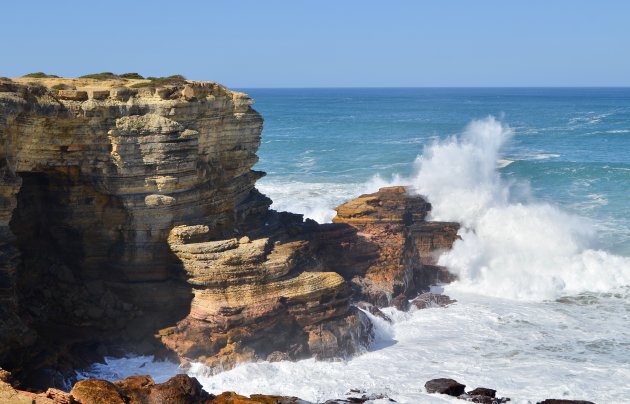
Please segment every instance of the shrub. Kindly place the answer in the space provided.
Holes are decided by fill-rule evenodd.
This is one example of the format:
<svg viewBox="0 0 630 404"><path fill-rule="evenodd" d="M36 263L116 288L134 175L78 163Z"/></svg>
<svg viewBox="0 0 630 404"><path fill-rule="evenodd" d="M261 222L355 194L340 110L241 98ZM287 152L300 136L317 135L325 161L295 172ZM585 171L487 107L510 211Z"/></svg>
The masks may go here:
<svg viewBox="0 0 630 404"><path fill-rule="evenodd" d="M119 79L120 77L111 72L103 72L101 73L90 74L82 76L78 77L80 78L85 79L108 80L115 79Z"/></svg>
<svg viewBox="0 0 630 404"><path fill-rule="evenodd" d="M175 85L184 83L187 79L181 75L173 75L166 77L147 77L147 80L151 80L148 82L137 83L129 87L133 88L154 87L158 87L166 85Z"/></svg>
<svg viewBox="0 0 630 404"><path fill-rule="evenodd" d="M12 81L10 78L6 77L0 77L0 81Z"/></svg>
<svg viewBox="0 0 630 404"><path fill-rule="evenodd" d="M133 72L129 73L120 74L119 77L127 79L143 79L145 78L141 75L137 73Z"/></svg>
<svg viewBox="0 0 630 404"><path fill-rule="evenodd" d="M66 90L75 89L75 87L67 84L59 83L61 84L58 84L51 86L51 89L56 90Z"/></svg>
<svg viewBox="0 0 630 404"><path fill-rule="evenodd" d="M50 75L43 72L37 72L33 73L25 74L25 75L21 77L32 78L59 78L59 76L55 75Z"/></svg>

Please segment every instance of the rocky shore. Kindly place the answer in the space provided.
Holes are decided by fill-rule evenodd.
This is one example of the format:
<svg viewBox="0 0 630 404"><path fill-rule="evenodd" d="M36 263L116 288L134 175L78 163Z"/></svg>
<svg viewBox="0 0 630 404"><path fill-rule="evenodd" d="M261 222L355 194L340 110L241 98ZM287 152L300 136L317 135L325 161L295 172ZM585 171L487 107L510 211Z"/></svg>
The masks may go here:
<svg viewBox="0 0 630 404"><path fill-rule="evenodd" d="M160 404L164 403L175 404L314 404L296 397L256 394L246 397L233 392L227 392L217 395L210 394L204 391L196 379L183 374L175 376L164 383L156 384L150 376L144 375L132 376L120 381L111 382L97 379L90 379L77 382L69 393L51 387L40 393L17 390L11 386L9 373L0 371L0 402L20 404ZM466 386L452 379L432 379L424 384L424 388L427 393L451 396L466 402L486 404L504 404L512 400L509 398L496 396L496 390L482 387L466 391ZM328 400L323 404L358 404L376 402L397 402L383 394L366 394L362 389L352 389L342 398ZM536 404L595 404L589 401L577 400L547 399Z"/></svg>
<svg viewBox="0 0 630 404"><path fill-rule="evenodd" d="M426 222L430 206L422 197L409 194L404 187L385 188L374 194L362 196L339 207L333 224L318 224L299 215L269 209L271 201L256 190L255 183L264 173L253 171L263 122L247 96L210 82L183 81L163 83L123 80L29 78L0 81L0 152L2 156L0 184L0 365L31 389L56 388L67 374L104 356L127 351L179 358L184 363L197 360L220 372L244 361L341 358L364 351L373 338L372 324L357 305L385 306L415 297L433 283L450 279L446 270L435 265L436 257L457 239L458 224Z"/></svg>
<svg viewBox="0 0 630 404"><path fill-rule="evenodd" d="M109 80L87 79L0 79L0 403L306 403L297 397L240 396L233 392L214 396L203 391L198 381L183 374L157 385L149 376L135 376L115 383L94 379L77 382L69 393L60 389L75 370L107 356L131 352L178 359L184 367L190 362L201 362L217 373L243 362L341 358L364 352L375 336L367 313L389 320L379 309L391 305L403 310L452 305L449 297L428 292L431 285L453 281L453 275L437 264L437 258L457 241L458 223L426 221L432 205L402 186L384 188L373 194L363 195L338 207L333 223L320 224L296 214L270 210L271 201L254 187L264 173L254 171L263 123L247 94L231 91L216 83L192 81L164 82L117 78ZM469 402L500 403L490 388L465 392L463 385L444 390L436 383L425 386L427 392L450 394ZM369 396L358 390L330 403L359 403L389 398Z"/></svg>

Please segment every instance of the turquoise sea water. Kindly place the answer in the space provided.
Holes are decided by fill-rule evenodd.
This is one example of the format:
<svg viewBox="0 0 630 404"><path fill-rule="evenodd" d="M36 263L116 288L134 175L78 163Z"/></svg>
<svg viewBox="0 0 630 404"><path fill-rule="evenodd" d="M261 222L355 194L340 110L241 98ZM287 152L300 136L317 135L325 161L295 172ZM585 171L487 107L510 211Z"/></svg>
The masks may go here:
<svg viewBox="0 0 630 404"><path fill-rule="evenodd" d="M566 210L595 220L602 246L619 253L630 254L630 88L600 88L424 89L245 89L256 101L254 107L264 116L265 124L257 168L268 173L260 187L276 201L276 207L297 211L321 220L328 220L332 214L322 212L350 197L377 174L388 179L392 174L411 175L414 159L435 140L460 133L470 121L492 115L514 130L514 134L504 147L501 159L514 161L499 171L505 177L529 182L535 197L561 206Z"/></svg>

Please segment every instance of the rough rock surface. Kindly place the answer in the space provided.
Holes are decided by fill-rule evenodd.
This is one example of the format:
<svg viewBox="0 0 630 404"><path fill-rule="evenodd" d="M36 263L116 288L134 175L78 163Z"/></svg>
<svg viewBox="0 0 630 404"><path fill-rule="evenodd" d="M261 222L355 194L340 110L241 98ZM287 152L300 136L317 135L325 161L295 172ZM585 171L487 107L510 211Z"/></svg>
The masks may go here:
<svg viewBox="0 0 630 404"><path fill-rule="evenodd" d="M364 195L337 208L336 223L321 225L297 215L269 210L270 200L255 190L255 182L264 174L253 170L263 122L247 96L210 82L188 82L160 87L130 88L121 79L110 82L72 79L32 79L40 84L0 81L0 297L0 363L28 385L44 389L51 385L51 372L34 370L55 366L62 370L88 364L108 353L115 344L125 344L140 353L153 353L163 344L184 360L199 360L220 371L242 361L341 357L360 351L372 340L371 322L352 302L365 301L379 307L388 306L397 295L406 301L436 282L450 280L447 271L435 265L436 257L457 239L458 224L424 221L431 207L422 197L410 195L404 187L385 188L374 194ZM63 91L48 87L64 83Z"/></svg>
<svg viewBox="0 0 630 404"><path fill-rule="evenodd" d="M435 307L445 307L456 302L456 300L450 299L448 296L444 295L427 292L420 295L412 300L410 304L418 309L423 309Z"/></svg>
<svg viewBox="0 0 630 404"><path fill-rule="evenodd" d="M374 194L363 195L336 208L337 214L333 222L339 224L345 224L355 230L356 236L336 243L333 248L337 249L341 246L342 256L331 254L336 263L337 271L350 280L358 295L357 299L368 301L382 307L392 304L392 299L397 297L412 298L435 283L453 281L452 275L446 269L436 265L436 260L442 252L451 248L453 243L458 237L459 224L449 222L430 222L424 221L432 206L421 196L411 195L404 186L382 188Z"/></svg>
<svg viewBox="0 0 630 404"><path fill-rule="evenodd" d="M273 359L279 356L283 359L296 359L305 357L328 358L349 355L368 345L372 337L371 324L364 314L350 305L351 291L342 276L323 267L316 256L316 242L311 241L312 225L305 225L293 215L283 215L284 219L267 226L263 236L250 232L251 237L216 241L205 241L209 235L208 226L181 226L173 228L168 240L172 250L181 260L194 288L194 295L189 316L175 327L162 332L162 341L181 357L188 359L195 358L218 370L225 369L245 360Z"/></svg>
<svg viewBox="0 0 630 404"><path fill-rule="evenodd" d="M230 91L215 83L191 82L169 88L168 95L154 88L103 87L103 81L70 82L102 88L85 92L89 97L72 97L37 84L0 83L0 351L0 365L18 372L23 368L36 366L28 361L37 356L37 366L52 363L79 342L113 338L140 341L188 314L192 294L178 260L165 242L174 225L192 222L210 227L212 237L221 238L233 233L247 215L266 210L271 202L256 191L253 184L263 174L253 171L263 120L250 106L252 102L245 94Z"/></svg>

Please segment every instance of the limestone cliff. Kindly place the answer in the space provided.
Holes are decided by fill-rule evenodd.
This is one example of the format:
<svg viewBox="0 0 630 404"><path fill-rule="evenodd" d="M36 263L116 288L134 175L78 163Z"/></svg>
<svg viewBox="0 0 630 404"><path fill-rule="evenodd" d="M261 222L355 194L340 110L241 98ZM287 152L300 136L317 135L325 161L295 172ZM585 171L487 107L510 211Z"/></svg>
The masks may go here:
<svg viewBox="0 0 630 404"><path fill-rule="evenodd" d="M0 82L0 301L0 364L13 369L38 352L60 351L70 342L108 335L142 337L187 315L192 294L180 264L165 242L173 226L191 223L208 226L210 237L221 238L234 233L249 214L266 210L270 202L256 191L253 183L264 174L250 170L256 162L262 127L261 116L249 106L253 103L245 94L227 90L216 83L188 82L179 85L135 89L109 82L68 80L76 89L56 91L36 83Z"/></svg>
<svg viewBox="0 0 630 404"><path fill-rule="evenodd" d="M352 305L362 299L380 306L389 305L394 297L411 298L448 273L435 265L436 255L455 241L457 224L425 222L431 204L399 187L387 188L340 206L334 223L321 225L294 214L269 210L270 200L255 190L255 182L264 174L253 170L263 122L245 94L227 90L216 83L185 81L176 84L133 88L134 81L106 81L67 79L41 80L34 83L0 81L0 352L0 365L36 386L33 368L73 367L107 353L114 344L126 344L127 349L153 353L163 345L185 360L203 361L214 369L223 370L245 360L343 357L361 351L372 340L372 327L365 314Z"/></svg>

